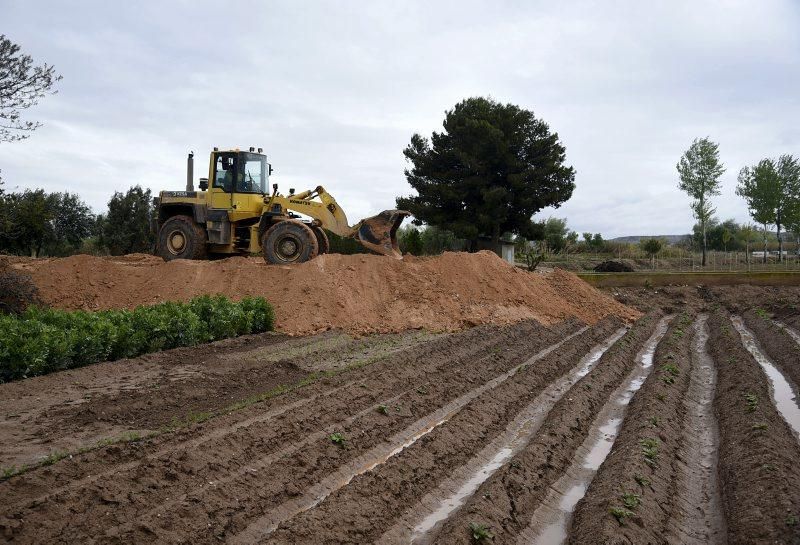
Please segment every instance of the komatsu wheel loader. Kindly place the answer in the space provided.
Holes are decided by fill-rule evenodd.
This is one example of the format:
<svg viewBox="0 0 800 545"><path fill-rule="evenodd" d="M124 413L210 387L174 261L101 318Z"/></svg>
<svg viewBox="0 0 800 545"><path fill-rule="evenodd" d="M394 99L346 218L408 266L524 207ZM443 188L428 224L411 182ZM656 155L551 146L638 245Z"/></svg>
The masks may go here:
<svg viewBox="0 0 800 545"><path fill-rule="evenodd" d="M402 260L395 233L408 212L399 210L388 210L350 226L345 213L332 196L321 186L297 194L291 188L286 196L279 193L277 184L273 184L271 193L266 193L272 168L261 148L246 151L214 149L210 154L208 178L200 178L199 191L193 189L193 152L188 155L186 191L162 191L156 200L157 253L166 260L181 259L204 259L211 255L253 254L261 252L268 264L301 263L330 250L326 231L345 237L356 238L366 249Z"/></svg>

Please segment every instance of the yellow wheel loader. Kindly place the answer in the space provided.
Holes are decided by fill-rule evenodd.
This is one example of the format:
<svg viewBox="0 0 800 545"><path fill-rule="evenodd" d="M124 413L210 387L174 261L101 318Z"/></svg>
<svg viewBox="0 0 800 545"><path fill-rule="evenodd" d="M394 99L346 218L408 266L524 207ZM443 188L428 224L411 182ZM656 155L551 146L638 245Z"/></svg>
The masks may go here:
<svg viewBox="0 0 800 545"><path fill-rule="evenodd" d="M326 231L345 237L355 238L366 248L380 254L402 259L397 243L396 231L409 212L389 209L350 227L345 213L330 194L322 187L297 193L291 188L286 196L279 193L277 184L273 184L271 193L266 193L272 168L261 148L246 151L214 149L210 155L208 178L200 178L199 191L193 189L193 152L188 155L186 191L162 191L156 201L157 253L166 260L179 259L203 259L213 255L253 254L261 252L268 264L301 263L330 250Z"/></svg>

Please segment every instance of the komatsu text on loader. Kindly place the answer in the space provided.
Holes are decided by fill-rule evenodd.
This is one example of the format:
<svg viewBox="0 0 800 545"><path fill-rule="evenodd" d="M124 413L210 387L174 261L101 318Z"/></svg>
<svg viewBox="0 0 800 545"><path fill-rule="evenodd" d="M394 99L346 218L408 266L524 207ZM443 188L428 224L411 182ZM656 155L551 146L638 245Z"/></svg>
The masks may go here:
<svg viewBox="0 0 800 545"><path fill-rule="evenodd" d="M397 210L388 210L350 226L345 213L330 194L322 187L297 193L291 188L286 196L279 193L277 184L273 184L271 194L267 189L272 168L261 148L242 151L237 149L224 151L214 148L210 155L208 178L201 178L198 192L193 187L193 152L188 157L186 191L162 191L156 201L157 253L165 259L204 259L211 255L252 254L262 252L267 263L283 264L304 262L330 250L326 230L342 237L353 237L365 247L377 253L401 259L395 233L408 212Z"/></svg>

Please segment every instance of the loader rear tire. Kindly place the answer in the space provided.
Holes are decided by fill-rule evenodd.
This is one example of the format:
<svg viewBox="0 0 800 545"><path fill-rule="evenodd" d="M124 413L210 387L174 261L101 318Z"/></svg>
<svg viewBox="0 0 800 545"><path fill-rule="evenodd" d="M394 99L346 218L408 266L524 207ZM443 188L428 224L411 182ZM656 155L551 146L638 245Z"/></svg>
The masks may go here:
<svg viewBox="0 0 800 545"><path fill-rule="evenodd" d="M330 245L329 240L326 233L321 227L317 226L312 226L311 228L315 235L317 239L318 247L318 255L329 253L330 249Z"/></svg>
<svg viewBox="0 0 800 545"><path fill-rule="evenodd" d="M282 264L301 263L312 259L318 255L319 247L316 236L310 227L298 221L283 220L277 223L267 230L262 237L262 248L265 261L269 264Z"/></svg>
<svg viewBox="0 0 800 545"><path fill-rule="evenodd" d="M197 224L191 217L183 215L175 215L166 220L159 231L158 244L158 254L166 261L177 259L205 259L207 254L206 235L204 228Z"/></svg>

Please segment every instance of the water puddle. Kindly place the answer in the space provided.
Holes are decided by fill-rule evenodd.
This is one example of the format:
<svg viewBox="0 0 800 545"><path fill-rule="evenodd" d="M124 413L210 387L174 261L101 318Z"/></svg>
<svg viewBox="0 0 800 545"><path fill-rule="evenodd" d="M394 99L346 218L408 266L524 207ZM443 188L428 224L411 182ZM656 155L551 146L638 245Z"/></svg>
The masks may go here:
<svg viewBox="0 0 800 545"><path fill-rule="evenodd" d="M343 466L319 482L310 487L304 494L295 499L287 501L253 522L241 532L233 536L232 543L251 543L259 541L270 534L282 523L318 505L330 495L348 484L356 477L372 470L398 454L449 420L471 401L506 381L522 368L548 355L568 341L588 330L588 327L583 327L555 344L542 350L521 364L454 399L434 412L415 422L407 428Z"/></svg>
<svg viewBox="0 0 800 545"><path fill-rule="evenodd" d="M717 460L718 428L713 408L716 383L716 370L713 361L707 351L708 338L707 315L700 315L695 323L695 330L689 386L683 401L686 417L684 432L683 463L679 465L679 496L685 504L694 508L680 510L681 520L677 523L668 526L669 541L686 545L716 545L726 543L725 528L719 484L717 477Z"/></svg>
<svg viewBox="0 0 800 545"><path fill-rule="evenodd" d="M795 435L800 439L800 409L797 398L790 382L778 369L771 360L762 350L757 340L753 334L745 325L741 317L732 315L731 320L739 333L746 348L760 365L769 378L771 394L778 411L794 431Z"/></svg>
<svg viewBox="0 0 800 545"><path fill-rule="evenodd" d="M660 320L653 333L637 356L638 364L614 392L609 400L600 411L586 439L580 447L572 464L560 479L554 483L540 506L534 513L528 527L519 536L517 544L556 545L565 542L572 513L576 505L584 495L596 472L611 450L622 423L627 406L635 393L642 385L652 369L656 347L666 332L672 316L666 316Z"/></svg>
<svg viewBox="0 0 800 545"><path fill-rule="evenodd" d="M378 543L410 542L420 544L428 543L441 523L465 502L477 489L484 482L522 448L526 445L539 429L551 409L574 384L591 371L605 352L625 334L627 328L620 328L606 340L592 348L570 371L543 390L508 426L506 430L452 476L421 500L419 509L405 517L384 534Z"/></svg>
<svg viewBox="0 0 800 545"><path fill-rule="evenodd" d="M778 327L782 329L789 334L790 337L800 346L800 333L793 328L784 323L777 320L772 320L773 323Z"/></svg>

